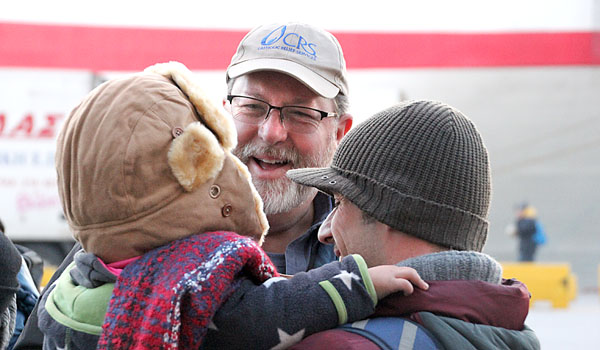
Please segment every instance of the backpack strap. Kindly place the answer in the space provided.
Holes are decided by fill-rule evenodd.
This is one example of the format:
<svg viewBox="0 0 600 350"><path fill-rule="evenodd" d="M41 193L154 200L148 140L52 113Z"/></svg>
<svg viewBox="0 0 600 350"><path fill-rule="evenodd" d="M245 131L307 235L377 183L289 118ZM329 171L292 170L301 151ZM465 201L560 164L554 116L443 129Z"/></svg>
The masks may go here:
<svg viewBox="0 0 600 350"><path fill-rule="evenodd" d="M442 348L431 334L421 325L404 318L394 317L377 317L379 318L368 319L342 325L340 329L360 335L368 339L384 350L410 350L414 349L425 350L436 350Z"/></svg>

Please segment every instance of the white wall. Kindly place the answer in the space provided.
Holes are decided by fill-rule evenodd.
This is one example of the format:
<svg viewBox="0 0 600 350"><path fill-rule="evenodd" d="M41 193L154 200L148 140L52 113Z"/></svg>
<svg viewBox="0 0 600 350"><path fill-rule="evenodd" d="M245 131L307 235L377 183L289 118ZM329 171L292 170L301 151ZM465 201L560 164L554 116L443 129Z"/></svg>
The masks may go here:
<svg viewBox="0 0 600 350"><path fill-rule="evenodd" d="M299 2L230 0L226 1L212 1L172 0L168 2L156 0L107 0L99 2L90 2L73 0L35 1L5 1L0 12L0 20L50 23L191 28L250 28L263 23L296 20L315 24L330 30L426 31L461 31L484 32L497 31L576 30L600 28L597 15L598 0L506 0L502 1L482 0L432 0L406 1L371 0L358 5L345 1L306 0Z"/></svg>

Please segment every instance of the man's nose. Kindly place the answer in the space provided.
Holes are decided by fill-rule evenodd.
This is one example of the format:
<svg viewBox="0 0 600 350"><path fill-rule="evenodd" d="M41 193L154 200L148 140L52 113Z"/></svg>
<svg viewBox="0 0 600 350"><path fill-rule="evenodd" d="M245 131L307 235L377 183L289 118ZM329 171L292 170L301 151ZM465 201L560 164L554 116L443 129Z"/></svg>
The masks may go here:
<svg viewBox="0 0 600 350"><path fill-rule="evenodd" d="M268 115L266 120L260 125L258 133L260 138L270 144L275 144L279 142L284 142L287 138L287 132L284 127L282 123L280 114L281 110L271 109Z"/></svg>
<svg viewBox="0 0 600 350"><path fill-rule="evenodd" d="M334 215L335 211L332 211L321 225L318 232L318 238L321 243L328 244L333 244L335 243L333 237L333 235L331 231L331 222Z"/></svg>

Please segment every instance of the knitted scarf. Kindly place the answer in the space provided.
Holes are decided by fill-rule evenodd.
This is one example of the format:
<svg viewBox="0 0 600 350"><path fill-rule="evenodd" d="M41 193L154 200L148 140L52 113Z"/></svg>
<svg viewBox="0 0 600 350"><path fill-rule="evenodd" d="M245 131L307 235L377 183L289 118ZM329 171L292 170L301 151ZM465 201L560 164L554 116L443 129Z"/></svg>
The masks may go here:
<svg viewBox="0 0 600 350"><path fill-rule="evenodd" d="M252 279L259 283L278 275L266 253L251 239L229 232L211 232L196 235L176 241L144 254L141 258L125 267L117 280L107 312L97 349L197 349L201 344L215 312L234 290L235 286L234 282L242 275Z"/></svg>
<svg viewBox="0 0 600 350"><path fill-rule="evenodd" d="M396 264L399 266L405 266L414 268L424 280L435 281L462 280L474 280L487 282L496 284L500 284L502 279L502 268L500 264L490 256L486 254L473 251L459 251L451 250L436 253L428 254L404 260Z"/></svg>

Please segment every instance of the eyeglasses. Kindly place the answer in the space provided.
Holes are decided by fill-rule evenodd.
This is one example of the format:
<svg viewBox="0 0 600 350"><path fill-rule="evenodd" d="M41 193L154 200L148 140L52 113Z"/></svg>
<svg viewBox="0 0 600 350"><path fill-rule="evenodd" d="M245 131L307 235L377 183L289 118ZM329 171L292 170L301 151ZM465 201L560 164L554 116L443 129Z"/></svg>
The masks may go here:
<svg viewBox="0 0 600 350"><path fill-rule="evenodd" d="M259 125L265 122L269 117L271 110L279 110L280 117L280 121L285 129L290 132L306 134L314 132L323 118L337 116L337 114L332 112L325 112L314 108L298 106L274 106L262 100L251 97L235 95L228 95L227 98L231 105L231 111L234 119L247 124Z"/></svg>

